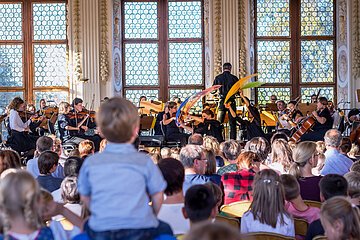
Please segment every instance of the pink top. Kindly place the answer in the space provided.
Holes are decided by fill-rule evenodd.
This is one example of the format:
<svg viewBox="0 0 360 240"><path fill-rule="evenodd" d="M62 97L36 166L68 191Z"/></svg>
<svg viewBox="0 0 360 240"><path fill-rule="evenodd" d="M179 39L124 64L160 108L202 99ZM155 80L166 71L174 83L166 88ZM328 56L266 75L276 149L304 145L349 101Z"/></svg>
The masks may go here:
<svg viewBox="0 0 360 240"><path fill-rule="evenodd" d="M304 211L300 211L297 209L295 207L291 202L287 202L285 205L286 210L295 218L298 218L306 220L309 224L316 220L320 218L320 209L315 207L308 206L308 208Z"/></svg>

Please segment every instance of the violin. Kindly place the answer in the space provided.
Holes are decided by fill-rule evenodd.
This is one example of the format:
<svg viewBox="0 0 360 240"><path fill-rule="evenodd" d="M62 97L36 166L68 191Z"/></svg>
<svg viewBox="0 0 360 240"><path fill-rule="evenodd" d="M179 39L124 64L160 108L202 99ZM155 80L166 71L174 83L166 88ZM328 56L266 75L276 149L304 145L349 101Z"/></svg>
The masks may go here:
<svg viewBox="0 0 360 240"><path fill-rule="evenodd" d="M65 115L70 119L82 119L88 116L91 119L95 119L95 116L96 112L94 111L83 111L79 112L70 112L67 114Z"/></svg>

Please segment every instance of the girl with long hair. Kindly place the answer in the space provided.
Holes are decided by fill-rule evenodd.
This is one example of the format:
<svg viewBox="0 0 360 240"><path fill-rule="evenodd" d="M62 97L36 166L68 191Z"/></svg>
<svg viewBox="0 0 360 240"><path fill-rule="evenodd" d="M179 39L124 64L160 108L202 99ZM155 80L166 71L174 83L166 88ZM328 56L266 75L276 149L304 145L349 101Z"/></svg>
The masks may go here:
<svg viewBox="0 0 360 240"><path fill-rule="evenodd" d="M292 153L292 151L288 143L283 139L276 139L272 144L271 158L271 162L272 163L267 166L274 170L278 171L282 174L288 173L290 167L293 162Z"/></svg>

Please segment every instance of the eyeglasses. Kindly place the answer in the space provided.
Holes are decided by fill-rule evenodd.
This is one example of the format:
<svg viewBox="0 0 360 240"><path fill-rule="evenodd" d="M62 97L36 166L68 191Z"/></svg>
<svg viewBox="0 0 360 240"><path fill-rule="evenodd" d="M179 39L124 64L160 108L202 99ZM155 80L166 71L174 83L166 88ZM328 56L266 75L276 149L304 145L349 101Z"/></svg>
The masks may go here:
<svg viewBox="0 0 360 240"><path fill-rule="evenodd" d="M197 159L205 162L209 161L206 159Z"/></svg>

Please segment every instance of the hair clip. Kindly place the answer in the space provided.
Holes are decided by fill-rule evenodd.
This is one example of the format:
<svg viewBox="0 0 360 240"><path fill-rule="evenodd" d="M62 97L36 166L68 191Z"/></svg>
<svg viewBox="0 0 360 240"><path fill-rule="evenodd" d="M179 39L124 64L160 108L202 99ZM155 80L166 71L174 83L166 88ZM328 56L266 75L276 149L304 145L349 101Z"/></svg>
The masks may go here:
<svg viewBox="0 0 360 240"><path fill-rule="evenodd" d="M271 180L269 179L264 179L263 182L266 183L271 183Z"/></svg>
<svg viewBox="0 0 360 240"><path fill-rule="evenodd" d="M279 181L274 181L270 179L264 179L263 182L267 184L269 184L273 182L275 182L273 183L277 186L279 183Z"/></svg>

